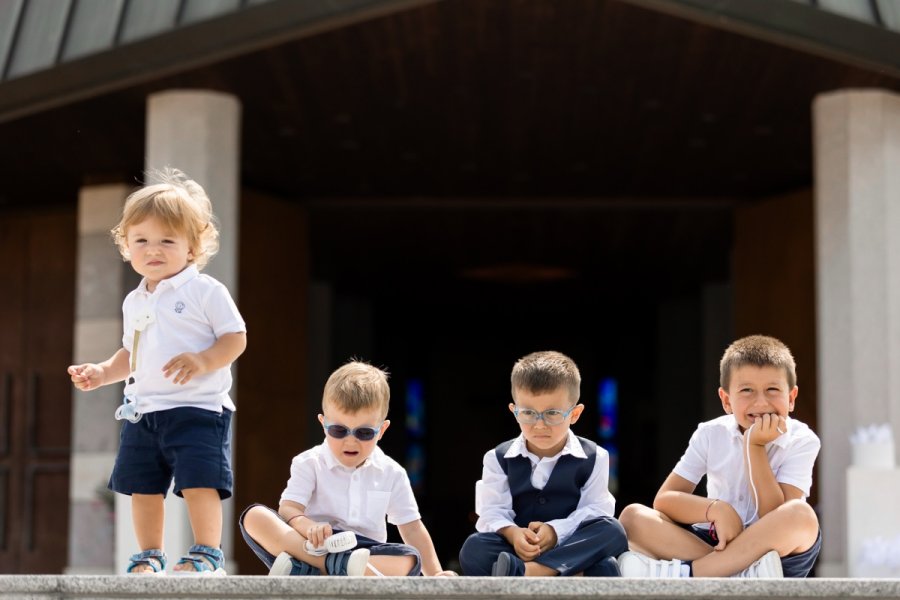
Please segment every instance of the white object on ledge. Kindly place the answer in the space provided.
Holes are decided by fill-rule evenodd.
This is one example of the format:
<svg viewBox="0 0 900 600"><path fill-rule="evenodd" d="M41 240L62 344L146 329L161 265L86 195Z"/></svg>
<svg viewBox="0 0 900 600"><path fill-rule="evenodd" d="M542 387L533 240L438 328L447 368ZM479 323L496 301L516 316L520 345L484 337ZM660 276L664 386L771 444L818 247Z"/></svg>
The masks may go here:
<svg viewBox="0 0 900 600"><path fill-rule="evenodd" d="M891 428L887 423L871 426L858 428L850 437L852 453L852 465L856 467L883 469L892 469L895 465L895 453L893 436Z"/></svg>

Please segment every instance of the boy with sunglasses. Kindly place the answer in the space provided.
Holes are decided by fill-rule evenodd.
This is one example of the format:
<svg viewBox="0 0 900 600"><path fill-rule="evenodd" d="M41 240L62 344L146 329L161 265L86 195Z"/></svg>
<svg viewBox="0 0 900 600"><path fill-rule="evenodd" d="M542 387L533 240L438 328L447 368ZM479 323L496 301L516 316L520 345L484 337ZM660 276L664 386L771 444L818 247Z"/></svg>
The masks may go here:
<svg viewBox="0 0 900 600"><path fill-rule="evenodd" d="M514 364L511 377L513 402L509 406L521 429L521 435L498 446L484 454L482 478L476 485L477 532L467 539L460 552L460 564L464 575L522 576L554 576L559 575L616 576L620 574L615 558L628 548L623 527L612 517L615 501L608 489L609 455L604 449L570 432L570 425L577 421L584 407L579 401L581 377L575 362L561 353L549 351L529 354Z"/></svg>
<svg viewBox="0 0 900 600"><path fill-rule="evenodd" d="M388 412L390 392L385 371L355 360L337 369L326 382L319 421L326 436L323 443L294 457L287 486L282 494L278 511L256 504L247 509L241 517L240 528L245 540L257 556L270 568L269 575L420 575L456 575L442 569L429 534L421 520L408 477L402 466L384 454L377 444L389 427ZM330 545L325 541L340 532L354 532L356 544L351 547L332 543L329 553L316 550ZM405 544L387 543L386 519L396 525Z"/></svg>

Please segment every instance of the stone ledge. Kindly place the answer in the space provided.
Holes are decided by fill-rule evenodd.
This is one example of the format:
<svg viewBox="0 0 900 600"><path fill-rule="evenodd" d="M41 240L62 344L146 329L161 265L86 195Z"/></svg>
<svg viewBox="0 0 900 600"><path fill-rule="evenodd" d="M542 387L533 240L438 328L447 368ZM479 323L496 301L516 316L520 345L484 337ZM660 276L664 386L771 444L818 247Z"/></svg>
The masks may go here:
<svg viewBox="0 0 900 600"><path fill-rule="evenodd" d="M609 599L716 599L726 597L749 599L900 598L900 579L853 579L759 580L711 579L677 580L583 578L483 578L469 577L447 578L370 578L234 576L217 578L189 576L100 576L0 575L0 598L20 600L82 600L128 598L190 599L195 598L231 599L286 598L331 600L341 598L368 599L425 599L495 598L522 599L536 597L562 599L604 598Z"/></svg>

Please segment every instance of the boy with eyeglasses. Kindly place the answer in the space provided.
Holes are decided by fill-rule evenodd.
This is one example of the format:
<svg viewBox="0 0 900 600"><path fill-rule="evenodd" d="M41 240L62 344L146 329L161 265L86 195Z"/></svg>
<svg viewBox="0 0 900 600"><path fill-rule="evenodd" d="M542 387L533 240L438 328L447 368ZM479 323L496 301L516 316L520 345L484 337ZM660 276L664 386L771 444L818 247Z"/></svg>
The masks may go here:
<svg viewBox="0 0 900 600"><path fill-rule="evenodd" d="M240 518L239 525L244 538L253 551L270 568L269 575L421 575L456 575L442 569L429 534L421 520L408 477L402 466L382 452L377 443L391 425L387 418L390 392L385 371L355 360L337 369L326 382L319 421L325 434L325 442L294 457L287 486L283 492L277 512L260 504L249 507ZM339 532L354 532L356 544L352 547L332 544L329 552L317 549L328 548L327 540ZM387 543L386 519L396 525L405 544Z"/></svg>
<svg viewBox="0 0 900 600"><path fill-rule="evenodd" d="M579 403L581 377L573 360L556 351L530 353L515 363L511 377L513 402L509 406L521 429L521 435L498 446L484 454L482 479L476 483L477 532L467 539L460 552L460 563L464 575L523 576L555 576L559 575L616 576L620 574L615 558L628 548L624 530L613 517L615 500L608 490L609 457L607 451L588 440L574 435L570 430L585 408Z"/></svg>

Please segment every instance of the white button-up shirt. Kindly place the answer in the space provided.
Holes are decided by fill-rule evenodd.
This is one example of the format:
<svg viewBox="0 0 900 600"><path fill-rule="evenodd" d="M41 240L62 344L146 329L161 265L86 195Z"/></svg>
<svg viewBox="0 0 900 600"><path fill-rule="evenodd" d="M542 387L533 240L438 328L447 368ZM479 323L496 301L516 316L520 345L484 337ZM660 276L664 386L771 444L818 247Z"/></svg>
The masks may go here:
<svg viewBox="0 0 900 600"><path fill-rule="evenodd" d="M513 500L507 478L493 449L484 454L482 479L476 483L476 512L479 516L475 526L478 532L495 532L507 526L516 526L514 521ZM559 544L563 543L583 521L600 516L613 516L616 501L608 489L609 453L598 445L593 471L582 488L579 502L574 512L547 522L556 532ZM569 454L582 459L587 458L577 436L570 430L564 447L559 453L551 457L540 458L527 450L524 434L515 439L504 456L508 458L522 455L530 460L532 468L531 485L538 490L543 489L560 457Z"/></svg>
<svg viewBox="0 0 900 600"><path fill-rule="evenodd" d="M160 281L152 294L147 289L145 278L125 299L123 305L124 329L123 346L130 354L133 350L136 318L150 315L149 322L140 333L136 361L136 370L128 376L134 378L134 383L126 383L125 395L136 399L138 412L146 413L180 407L197 407L220 412L223 407L234 411L235 407L229 396L232 381L231 368L224 368L193 378L187 384L174 384L172 378L164 376L162 368L172 357L185 352L201 352L212 346L223 334L246 332L245 323L225 286L208 275L201 275L194 264L174 276Z"/></svg>
<svg viewBox="0 0 900 600"><path fill-rule="evenodd" d="M687 449L673 470L674 473L695 484L699 483L703 475L707 475L707 496L712 499L717 498L732 505L747 526L758 519L756 501L748 480L744 457L745 449L743 435L733 415L725 415L710 421L701 423L692 436ZM791 485L801 490L805 497L809 495L812 483L812 469L820 447L819 437L802 421L787 418L787 432L765 446L769 461L777 482Z"/></svg>
<svg viewBox="0 0 900 600"><path fill-rule="evenodd" d="M420 513L405 469L376 446L372 454L357 469L342 465L324 442L292 458L290 478L281 496L281 501L289 500L305 506L305 515L314 521L327 522L337 529L358 533L382 543L387 541L386 520L395 525L402 525L420 519Z"/></svg>

